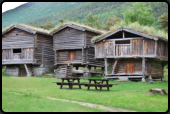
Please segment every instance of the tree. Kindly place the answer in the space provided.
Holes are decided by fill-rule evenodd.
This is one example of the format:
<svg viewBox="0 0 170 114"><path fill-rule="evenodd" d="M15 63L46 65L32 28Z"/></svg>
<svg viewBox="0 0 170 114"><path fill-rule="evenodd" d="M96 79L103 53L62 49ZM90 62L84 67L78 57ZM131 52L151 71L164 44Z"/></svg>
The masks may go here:
<svg viewBox="0 0 170 114"><path fill-rule="evenodd" d="M87 16L86 19L85 24L92 27L99 29L101 28L100 22L101 23L96 16L92 16L94 15L90 12Z"/></svg>
<svg viewBox="0 0 170 114"><path fill-rule="evenodd" d="M145 6L146 5L145 3L137 2L138 3L133 3L133 7L124 12L123 14L125 22L132 22L132 23L137 21L139 24L144 25L151 25L154 21L154 17L152 15L152 9Z"/></svg>
<svg viewBox="0 0 170 114"><path fill-rule="evenodd" d="M166 13L162 15L158 18L160 18L159 22L161 25L160 26L162 29L163 27L165 31L168 32L168 13Z"/></svg>
<svg viewBox="0 0 170 114"><path fill-rule="evenodd" d="M60 23L63 23L64 21L65 20L62 19L58 20Z"/></svg>
<svg viewBox="0 0 170 114"><path fill-rule="evenodd" d="M110 17L108 18L105 26L104 29L105 30L109 31L111 26L114 26L115 23L121 21L121 19L119 17L115 16L114 17Z"/></svg>

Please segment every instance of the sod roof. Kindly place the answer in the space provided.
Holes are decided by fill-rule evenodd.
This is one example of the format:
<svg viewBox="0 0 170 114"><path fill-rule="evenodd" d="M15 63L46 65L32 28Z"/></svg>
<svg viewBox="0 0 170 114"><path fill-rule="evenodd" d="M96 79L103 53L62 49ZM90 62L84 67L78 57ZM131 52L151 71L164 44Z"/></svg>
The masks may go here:
<svg viewBox="0 0 170 114"><path fill-rule="evenodd" d="M51 32L49 33L54 34L63 29L67 27L70 27L78 30L85 31L89 31L94 32L100 34L106 33L104 32L106 31L96 29L86 25L80 24L73 22L68 22L61 24L61 25L54 28L49 31Z"/></svg>
<svg viewBox="0 0 170 114"><path fill-rule="evenodd" d="M154 31L156 35L152 34L151 33L148 29L148 32L143 31L140 29L134 29L128 26L125 27L120 27L107 32L101 35L96 36L91 39L91 42L98 42L112 35L113 35L118 32L123 30L124 31L132 33L143 37L151 39L156 39L154 40L159 39L166 41L168 41L168 34L163 33L162 35L162 31ZM160 34L160 35L157 34L161 33ZM161 36L166 36L164 37Z"/></svg>
<svg viewBox="0 0 170 114"><path fill-rule="evenodd" d="M50 31L42 28L34 27L29 25L21 24L14 24L6 28L2 31L2 35L6 33L11 30L11 29L16 28L29 32L35 34L35 33L39 33L43 34L50 35Z"/></svg>

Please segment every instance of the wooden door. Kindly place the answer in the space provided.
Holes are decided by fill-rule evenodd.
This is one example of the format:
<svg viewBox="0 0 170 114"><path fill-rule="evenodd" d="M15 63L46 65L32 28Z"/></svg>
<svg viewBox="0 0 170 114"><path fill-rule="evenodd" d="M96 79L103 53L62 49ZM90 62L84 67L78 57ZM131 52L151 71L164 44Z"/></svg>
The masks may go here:
<svg viewBox="0 0 170 114"><path fill-rule="evenodd" d="M20 68L19 71L19 77L27 76L27 74L25 68Z"/></svg>
<svg viewBox="0 0 170 114"><path fill-rule="evenodd" d="M134 63L126 63L126 73L134 73Z"/></svg>
<svg viewBox="0 0 170 114"><path fill-rule="evenodd" d="M75 60L76 55L75 51L70 51L69 54L69 61L71 61Z"/></svg>

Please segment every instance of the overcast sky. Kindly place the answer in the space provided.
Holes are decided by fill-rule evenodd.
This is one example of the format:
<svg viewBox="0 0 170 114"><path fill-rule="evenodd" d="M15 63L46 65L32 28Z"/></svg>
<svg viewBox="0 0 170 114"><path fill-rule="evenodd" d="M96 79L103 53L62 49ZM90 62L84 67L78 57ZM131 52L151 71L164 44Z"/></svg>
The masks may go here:
<svg viewBox="0 0 170 114"><path fill-rule="evenodd" d="M26 2L4 2L2 5L2 13L8 10L13 9L21 5L22 4L28 3Z"/></svg>

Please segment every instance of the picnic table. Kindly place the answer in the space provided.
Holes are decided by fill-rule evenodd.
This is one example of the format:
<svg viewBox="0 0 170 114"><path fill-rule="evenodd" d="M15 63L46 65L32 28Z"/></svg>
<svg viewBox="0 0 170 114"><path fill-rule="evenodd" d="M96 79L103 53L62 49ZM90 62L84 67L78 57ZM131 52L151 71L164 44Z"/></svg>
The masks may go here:
<svg viewBox="0 0 170 114"><path fill-rule="evenodd" d="M114 85L119 85L117 84L108 84L108 81L110 80L106 79L89 79L88 78L89 82L88 84L83 84L86 86L88 86L87 90L89 90L91 86L95 86L95 90L100 90L101 92L102 88L103 87L107 87L107 90L110 91L109 88L110 87L112 87ZM103 84L104 81L106 81L106 84ZM100 89L97 89L97 87L100 87ZM94 81L94 83L90 83L93 81ZM101 82L96 82L99 81Z"/></svg>
<svg viewBox="0 0 170 114"><path fill-rule="evenodd" d="M73 85L79 85L79 89L81 89L81 85L84 85L86 83L80 83L80 78L59 78L62 79L62 82L52 82L55 83L58 85L60 85L60 88L61 90L63 85L68 85L70 90L71 88L72 90ZM79 82L77 83L73 82L76 80ZM65 79L67 82L64 82Z"/></svg>

